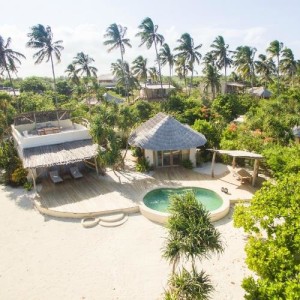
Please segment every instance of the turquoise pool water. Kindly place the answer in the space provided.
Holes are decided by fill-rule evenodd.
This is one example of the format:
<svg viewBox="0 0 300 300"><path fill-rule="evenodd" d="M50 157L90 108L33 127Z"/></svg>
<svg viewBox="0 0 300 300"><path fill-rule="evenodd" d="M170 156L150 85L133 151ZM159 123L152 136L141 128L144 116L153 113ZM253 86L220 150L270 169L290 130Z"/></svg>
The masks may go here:
<svg viewBox="0 0 300 300"><path fill-rule="evenodd" d="M191 191L195 194L197 200L202 203L207 210L212 211L217 209L222 206L223 202L222 198L218 194L211 190L200 188L192 187L194 188L162 188L153 190L149 192L145 195L143 200L145 205L150 208L157 211L164 212L168 213L169 199L170 195L175 194L184 194Z"/></svg>

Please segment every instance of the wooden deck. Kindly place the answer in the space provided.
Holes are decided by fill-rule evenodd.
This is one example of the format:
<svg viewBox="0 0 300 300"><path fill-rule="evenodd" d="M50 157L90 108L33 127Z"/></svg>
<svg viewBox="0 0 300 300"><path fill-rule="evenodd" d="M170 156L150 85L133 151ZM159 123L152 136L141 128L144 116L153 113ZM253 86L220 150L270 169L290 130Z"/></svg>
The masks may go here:
<svg viewBox="0 0 300 300"><path fill-rule="evenodd" d="M152 174L144 174L128 171L114 173L110 171L104 176L99 176L93 171L85 173L83 177L79 179L67 178L61 183L55 184L48 180L42 181L42 188L39 194L38 202L43 209L45 209L44 213L50 212L57 212L62 216L79 217L125 211L139 211L139 203L147 192L153 188L165 186L196 186L209 188L216 191L220 194L221 186L226 186L229 191L236 192L221 196L228 197L245 199L251 198L254 191L250 186L243 186L233 178L226 176L214 179L209 176L179 167L171 167L158 169Z"/></svg>

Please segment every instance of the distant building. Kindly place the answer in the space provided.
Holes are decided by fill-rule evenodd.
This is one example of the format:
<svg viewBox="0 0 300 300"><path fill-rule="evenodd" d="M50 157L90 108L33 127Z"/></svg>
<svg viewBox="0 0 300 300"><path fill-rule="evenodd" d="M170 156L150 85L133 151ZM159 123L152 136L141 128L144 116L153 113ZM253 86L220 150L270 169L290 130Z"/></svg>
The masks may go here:
<svg viewBox="0 0 300 300"><path fill-rule="evenodd" d="M227 82L224 88L226 93L233 94L237 94L244 93L246 85L242 83L234 82Z"/></svg>
<svg viewBox="0 0 300 300"><path fill-rule="evenodd" d="M99 85L108 89L112 89L116 87L117 83L117 78L112 74L105 74L98 76L98 83L101 84Z"/></svg>
<svg viewBox="0 0 300 300"><path fill-rule="evenodd" d="M272 93L270 91L263 87L255 87L247 89L247 92L257 97L267 99L271 97Z"/></svg>
<svg viewBox="0 0 300 300"><path fill-rule="evenodd" d="M142 86L140 92L140 98L149 100L152 99L158 99L163 98L167 96L171 90L175 89L175 87L171 85L167 84L155 84L147 83L146 85L142 84L140 85Z"/></svg>

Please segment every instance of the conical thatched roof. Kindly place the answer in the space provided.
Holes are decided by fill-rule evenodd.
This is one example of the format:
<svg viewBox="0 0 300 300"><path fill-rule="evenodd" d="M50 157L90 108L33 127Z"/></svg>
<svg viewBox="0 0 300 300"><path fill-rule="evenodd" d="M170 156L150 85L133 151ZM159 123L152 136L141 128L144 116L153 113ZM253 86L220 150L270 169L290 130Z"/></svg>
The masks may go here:
<svg viewBox="0 0 300 300"><path fill-rule="evenodd" d="M164 114L165 113L158 113L158 114L144 123L139 127L130 135L129 140L129 144L133 146L140 147L146 149L158 151L167 150L177 150L194 148L205 144L206 140L205 136L197 132L188 126L182 124L176 120L172 117Z"/></svg>

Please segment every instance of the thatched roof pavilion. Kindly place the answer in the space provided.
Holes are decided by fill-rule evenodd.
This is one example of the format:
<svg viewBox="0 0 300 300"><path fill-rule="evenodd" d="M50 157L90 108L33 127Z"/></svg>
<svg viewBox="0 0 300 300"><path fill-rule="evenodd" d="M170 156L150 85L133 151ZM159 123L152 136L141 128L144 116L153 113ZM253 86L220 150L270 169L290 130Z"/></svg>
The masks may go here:
<svg viewBox="0 0 300 300"><path fill-rule="evenodd" d="M139 127L130 135L129 140L130 145L142 148L156 151L171 150L177 150L195 148L204 145L207 141L204 135L197 132L187 125L183 125L172 117L160 112L155 116L144 123Z"/></svg>
<svg viewBox="0 0 300 300"><path fill-rule="evenodd" d="M81 161L90 159L96 156L98 152L98 144L93 144L92 140L78 140L80 141L75 141L58 144L51 145L47 145L36 147L23 149L23 162L24 168L28 168L33 169L46 167L46 168L58 165L64 165L76 163Z"/></svg>

